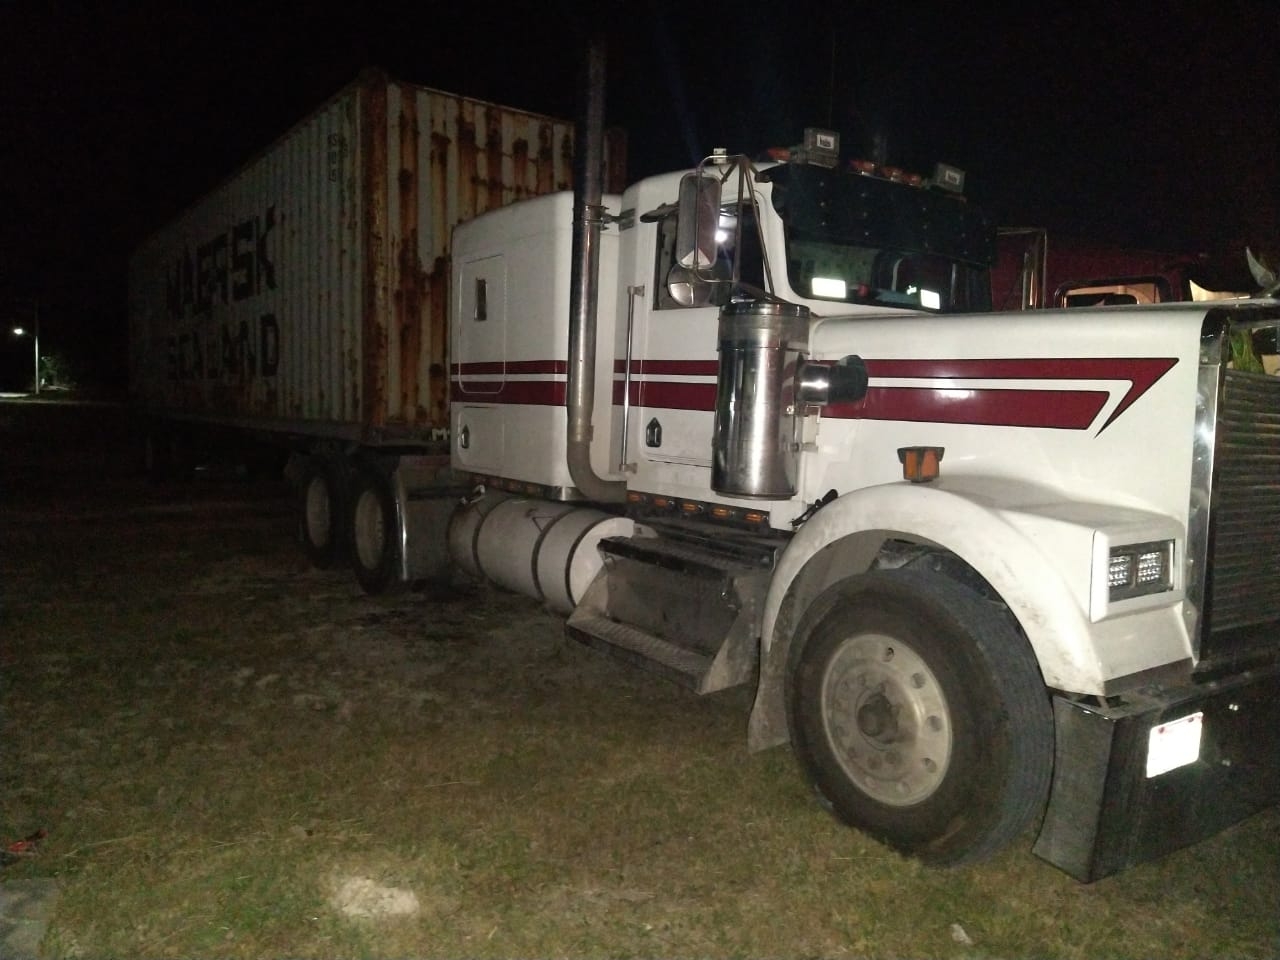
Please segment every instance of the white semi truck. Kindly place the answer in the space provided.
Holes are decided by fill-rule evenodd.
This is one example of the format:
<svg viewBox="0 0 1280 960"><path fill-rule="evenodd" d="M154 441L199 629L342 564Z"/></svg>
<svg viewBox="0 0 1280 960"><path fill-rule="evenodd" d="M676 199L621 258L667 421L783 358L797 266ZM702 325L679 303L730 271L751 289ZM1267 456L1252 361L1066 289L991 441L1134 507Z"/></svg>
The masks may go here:
<svg viewBox="0 0 1280 960"><path fill-rule="evenodd" d="M700 692L756 682L749 741L756 748L792 741L821 799L841 818L926 861L949 863L988 855L1040 821L1036 851L1081 879L1092 879L1193 840L1277 797L1280 617L1280 379L1234 367L1233 344L1272 352L1280 308L1272 301L1007 315L967 312L979 304L991 233L980 215L948 191L830 166L810 148L804 161L765 166L714 156L697 172L653 178L584 206L600 278L573 311L571 198L556 196L485 215L456 231L453 263L452 463L482 491L456 513L448 542L462 566L563 609L573 636L663 671Z"/></svg>
<svg viewBox="0 0 1280 960"><path fill-rule="evenodd" d="M564 612L570 635L703 692L754 683L748 742L756 750L790 742L823 804L842 820L929 864L980 860L1035 829L1034 852L1086 882L1190 843L1280 800L1280 382L1250 359L1275 351L1280 305L1272 299L1007 314L989 313L994 228L959 192L962 175L943 166L928 180L843 159L835 135L814 130L803 145L764 163L716 152L695 169L646 178L617 194L602 190L599 137L578 151L577 189L513 203L469 220L453 233L448 304L448 421L420 431L338 433L263 422L293 443L306 546L323 563L347 554L368 590L392 589L455 565ZM599 95L586 107L587 129L599 128ZM289 383L284 351L271 375Z"/></svg>

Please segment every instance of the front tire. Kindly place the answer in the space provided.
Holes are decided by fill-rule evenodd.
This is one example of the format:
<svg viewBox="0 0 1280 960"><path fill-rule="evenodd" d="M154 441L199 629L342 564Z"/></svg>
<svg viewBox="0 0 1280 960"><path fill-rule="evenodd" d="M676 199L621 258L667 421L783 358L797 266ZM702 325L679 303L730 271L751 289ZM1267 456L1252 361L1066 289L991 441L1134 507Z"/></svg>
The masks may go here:
<svg viewBox="0 0 1280 960"><path fill-rule="evenodd" d="M400 576L400 544L398 514L390 479L372 468L364 467L358 472L351 499L351 551L353 567L357 578L365 592L373 595L399 593L409 586Z"/></svg>
<svg viewBox="0 0 1280 960"><path fill-rule="evenodd" d="M869 573L832 586L815 604L797 636L789 688L789 715L796 752L819 796L839 819L932 866L985 860L1019 836L1044 810L1052 767L1053 727L1049 700L1034 655L1006 612L967 588L936 573L905 569Z"/></svg>

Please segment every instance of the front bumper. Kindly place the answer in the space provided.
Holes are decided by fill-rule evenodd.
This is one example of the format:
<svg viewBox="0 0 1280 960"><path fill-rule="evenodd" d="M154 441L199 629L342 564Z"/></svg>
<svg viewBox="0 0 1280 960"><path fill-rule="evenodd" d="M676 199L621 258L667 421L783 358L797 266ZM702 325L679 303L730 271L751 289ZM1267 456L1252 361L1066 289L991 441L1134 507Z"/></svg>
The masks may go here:
<svg viewBox="0 0 1280 960"><path fill-rule="evenodd" d="M1055 771L1047 813L1033 852L1080 880L1089 882L1204 839L1264 808L1280 802L1280 663L1214 680L1127 694L1121 704L1089 705L1062 697L1054 697L1056 731ZM1152 728L1199 711L1204 714L1198 760L1154 776L1147 776L1147 753Z"/></svg>

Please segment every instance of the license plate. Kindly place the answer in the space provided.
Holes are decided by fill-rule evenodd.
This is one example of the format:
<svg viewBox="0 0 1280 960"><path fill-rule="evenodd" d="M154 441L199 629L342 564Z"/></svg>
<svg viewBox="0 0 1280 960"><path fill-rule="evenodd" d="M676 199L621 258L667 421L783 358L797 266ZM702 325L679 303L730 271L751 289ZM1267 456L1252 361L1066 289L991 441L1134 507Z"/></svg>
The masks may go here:
<svg viewBox="0 0 1280 960"><path fill-rule="evenodd" d="M1147 779L1199 760L1203 720L1203 712L1197 712L1181 718L1157 725L1150 731L1146 769Z"/></svg>

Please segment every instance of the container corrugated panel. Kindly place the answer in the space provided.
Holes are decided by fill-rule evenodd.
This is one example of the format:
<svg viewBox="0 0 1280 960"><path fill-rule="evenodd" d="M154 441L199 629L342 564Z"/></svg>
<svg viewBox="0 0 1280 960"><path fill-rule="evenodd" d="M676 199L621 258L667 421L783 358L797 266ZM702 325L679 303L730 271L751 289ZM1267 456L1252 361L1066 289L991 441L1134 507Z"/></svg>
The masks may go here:
<svg viewBox="0 0 1280 960"><path fill-rule="evenodd" d="M130 265L131 387L136 400L153 413L273 430L378 443L426 443L447 426L448 246L453 226L495 207L549 192L572 189L573 127L570 123L367 74L309 116L238 173L141 246ZM607 142L608 182L620 183L625 144L616 138Z"/></svg>

